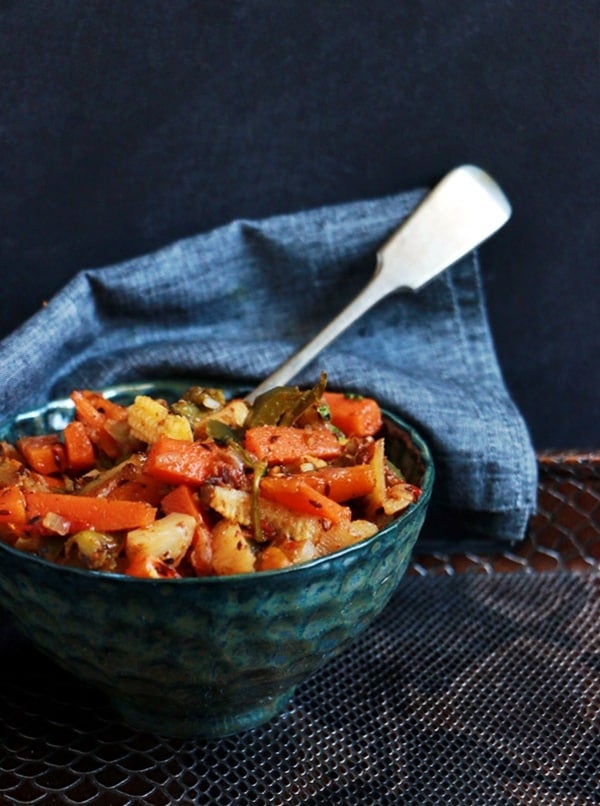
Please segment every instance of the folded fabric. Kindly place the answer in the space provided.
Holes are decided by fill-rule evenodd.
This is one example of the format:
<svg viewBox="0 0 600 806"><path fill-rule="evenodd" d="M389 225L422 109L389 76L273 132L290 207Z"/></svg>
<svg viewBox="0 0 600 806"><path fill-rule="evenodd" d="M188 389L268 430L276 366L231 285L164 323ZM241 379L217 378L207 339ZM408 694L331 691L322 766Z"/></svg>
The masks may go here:
<svg viewBox="0 0 600 806"><path fill-rule="evenodd" d="M363 287L374 271L376 250L424 195L418 190L382 198L333 206L258 221L242 220L177 242L150 254L109 267L82 270L33 317L0 343L0 419L68 394L73 388L100 388L114 383L177 377L253 386L305 343ZM300 385L313 385L322 369L327 372L329 388L342 388L371 395L416 426L431 445L436 467L435 491L424 539L442 542L519 541L523 536L536 499L537 465L526 425L506 390L488 325L477 254L473 252L416 293L399 292L385 299L333 343L293 381Z"/></svg>

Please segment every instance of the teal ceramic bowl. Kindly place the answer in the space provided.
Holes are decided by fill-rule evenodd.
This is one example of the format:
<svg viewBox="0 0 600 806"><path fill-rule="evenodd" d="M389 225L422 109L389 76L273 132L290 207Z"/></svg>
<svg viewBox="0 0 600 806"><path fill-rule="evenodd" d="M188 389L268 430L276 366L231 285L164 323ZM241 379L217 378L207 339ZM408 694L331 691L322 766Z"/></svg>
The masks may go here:
<svg viewBox="0 0 600 806"><path fill-rule="evenodd" d="M223 577L150 580L58 566L0 543L0 603L31 642L59 666L105 693L122 720L136 729L170 737L217 738L262 724L283 710L299 684L349 645L385 607L406 569L426 513L435 474L429 449L414 429L386 411L387 451L409 480L423 488L422 496L400 518L372 537L329 556L280 570ZM37 411L25 413L0 427L0 439L14 440L21 435L61 429L72 416L70 400L59 400ZM139 392L172 398L188 385L146 384L105 390L112 397L127 403Z"/></svg>

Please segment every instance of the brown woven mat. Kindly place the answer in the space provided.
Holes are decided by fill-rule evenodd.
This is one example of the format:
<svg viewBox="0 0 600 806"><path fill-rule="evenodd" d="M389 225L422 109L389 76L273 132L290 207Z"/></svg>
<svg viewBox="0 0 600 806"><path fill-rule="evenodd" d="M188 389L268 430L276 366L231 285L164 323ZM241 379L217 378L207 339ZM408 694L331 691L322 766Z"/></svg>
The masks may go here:
<svg viewBox="0 0 600 806"><path fill-rule="evenodd" d="M523 571L536 573L555 570L591 570L600 566L600 453L571 452L545 452L538 455L539 478L537 512L531 521L527 538L514 550L500 551L493 554L451 554L441 553L422 555L417 553L413 558L411 573L427 574L477 572L490 573Z"/></svg>
<svg viewBox="0 0 600 806"><path fill-rule="evenodd" d="M556 804L590 806L600 804L600 456L550 453L540 456L539 507L526 541L513 551L487 556L440 554L414 557L410 572L377 622L359 638L354 646L301 686L285 713L257 730L213 742L173 741L124 729L96 693L58 670L23 641L15 641L3 656L4 683L0 688L0 797L4 804L130 804L366 804L482 804Z"/></svg>

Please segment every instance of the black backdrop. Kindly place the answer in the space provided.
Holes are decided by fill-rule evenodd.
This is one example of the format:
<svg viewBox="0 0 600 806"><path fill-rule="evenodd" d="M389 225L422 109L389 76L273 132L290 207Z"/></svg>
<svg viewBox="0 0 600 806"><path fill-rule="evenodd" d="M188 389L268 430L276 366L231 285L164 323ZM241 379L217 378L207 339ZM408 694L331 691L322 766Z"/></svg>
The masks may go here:
<svg viewBox="0 0 600 806"><path fill-rule="evenodd" d="M432 183L456 163L474 162L492 172L513 203L513 220L481 250L491 325L506 382L528 422L536 447L600 448L598 225L598 13L592 0L452 0L303 2L299 0L107 2L17 0L0 4L0 338L14 329L81 268L108 264L240 217L256 217L385 194Z"/></svg>

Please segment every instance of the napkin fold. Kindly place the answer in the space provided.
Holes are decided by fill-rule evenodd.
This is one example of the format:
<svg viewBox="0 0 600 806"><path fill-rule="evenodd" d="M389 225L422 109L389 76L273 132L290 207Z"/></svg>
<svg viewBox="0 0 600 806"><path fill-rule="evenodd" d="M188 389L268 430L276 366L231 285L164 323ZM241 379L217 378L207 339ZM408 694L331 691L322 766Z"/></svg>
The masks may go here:
<svg viewBox="0 0 600 806"><path fill-rule="evenodd" d="M252 387L298 349L347 304L372 276L377 249L423 197L423 189L385 197L325 207L261 220L238 220L209 232L183 239L155 252L108 267L83 269L35 315L0 343L0 419L68 394L73 388L99 388L113 383L179 377ZM505 387L488 324L477 252L471 253L418 292L398 292L382 301L334 342L293 381L300 385L313 385L322 369L328 373L328 388L342 388L371 395L418 428L432 448L436 469L435 490L422 541L462 546L520 541L536 503L537 463L526 425Z"/></svg>

